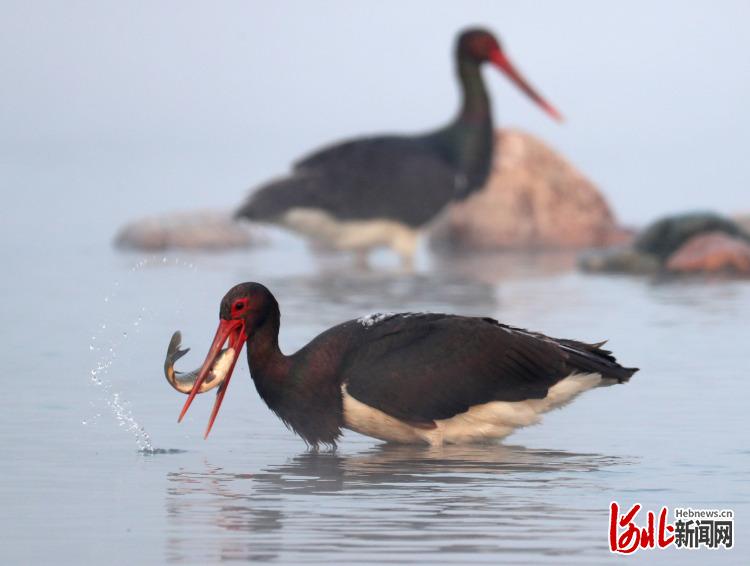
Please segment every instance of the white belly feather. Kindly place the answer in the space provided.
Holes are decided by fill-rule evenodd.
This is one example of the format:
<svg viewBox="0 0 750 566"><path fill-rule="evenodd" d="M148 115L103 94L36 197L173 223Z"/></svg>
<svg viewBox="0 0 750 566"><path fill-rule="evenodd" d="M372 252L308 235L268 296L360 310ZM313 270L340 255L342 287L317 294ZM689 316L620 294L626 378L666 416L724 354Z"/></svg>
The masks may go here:
<svg viewBox="0 0 750 566"><path fill-rule="evenodd" d="M404 257L412 257L415 251L418 237L417 231L397 221L386 219L356 220L338 220L323 210L308 208L292 208L282 216L282 224L295 231L316 239L330 246L340 250L367 250L382 246L388 246Z"/></svg>
<svg viewBox="0 0 750 566"><path fill-rule="evenodd" d="M435 421L436 427L431 429L415 426L390 416L353 398L347 391L346 385L342 385L344 419L345 427L360 433L383 440L404 443L426 443L433 445L468 443L503 438L518 428L538 423L543 413L562 406L571 401L582 392L598 386L607 384L600 374L572 374L550 388L546 397L542 399L532 399L516 402L496 401L474 406L467 411L450 418Z"/></svg>

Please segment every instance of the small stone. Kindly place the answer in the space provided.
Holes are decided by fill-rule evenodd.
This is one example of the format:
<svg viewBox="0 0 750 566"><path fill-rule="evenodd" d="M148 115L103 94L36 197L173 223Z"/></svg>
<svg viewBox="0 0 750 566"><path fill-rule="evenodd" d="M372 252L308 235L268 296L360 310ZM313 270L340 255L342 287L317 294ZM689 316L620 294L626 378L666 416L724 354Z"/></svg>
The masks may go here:
<svg viewBox="0 0 750 566"><path fill-rule="evenodd" d="M115 237L115 246L122 248L155 251L170 249L214 250L250 247L262 240L257 231L245 224L234 220L230 211L200 210L199 211L168 214L160 216L149 217L126 224Z"/></svg>

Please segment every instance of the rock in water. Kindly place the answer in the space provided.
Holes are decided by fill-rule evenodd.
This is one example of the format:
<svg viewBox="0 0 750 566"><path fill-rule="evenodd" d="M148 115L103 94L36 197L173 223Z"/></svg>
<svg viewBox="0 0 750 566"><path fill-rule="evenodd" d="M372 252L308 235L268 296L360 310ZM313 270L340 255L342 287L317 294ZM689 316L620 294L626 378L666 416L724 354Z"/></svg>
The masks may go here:
<svg viewBox="0 0 750 566"><path fill-rule="evenodd" d="M618 226L611 210L603 196L591 182L558 154L531 135L516 130L502 130L496 134L496 155L493 171L484 189L462 202L454 203L437 223L432 233L433 247L453 249L571 249L605 246L628 241L630 234Z"/></svg>
<svg viewBox="0 0 750 566"><path fill-rule="evenodd" d="M590 251L579 258L579 266L583 271L638 274L675 273L704 273L727 272L750 275L750 235L735 221L711 212L692 212L664 217L651 224L638 234L632 245L608 250Z"/></svg>
<svg viewBox="0 0 750 566"><path fill-rule="evenodd" d="M658 257L654 255L640 252L629 246L624 246L603 250L589 250L580 255L578 264L580 269L587 272L612 273L624 273L636 275L643 275L657 273L662 269L662 264Z"/></svg>
<svg viewBox="0 0 750 566"><path fill-rule="evenodd" d="M639 234L633 243L633 247L640 252L657 256L661 261L665 261L695 235L719 232L732 236L747 238L739 224L733 220L711 212L704 212L692 212L665 217L651 224Z"/></svg>
<svg viewBox="0 0 750 566"><path fill-rule="evenodd" d="M723 232L714 231L695 236L690 239L673 254L669 258L666 264L667 270L683 273L725 273L750 275L750 243L740 238L731 236Z"/></svg>
<svg viewBox="0 0 750 566"><path fill-rule="evenodd" d="M257 238L247 225L234 221L230 211L201 210L202 211L183 212L145 218L125 225L115 237L115 245L124 248L153 251L174 248L198 250L213 250L248 247L256 243Z"/></svg>

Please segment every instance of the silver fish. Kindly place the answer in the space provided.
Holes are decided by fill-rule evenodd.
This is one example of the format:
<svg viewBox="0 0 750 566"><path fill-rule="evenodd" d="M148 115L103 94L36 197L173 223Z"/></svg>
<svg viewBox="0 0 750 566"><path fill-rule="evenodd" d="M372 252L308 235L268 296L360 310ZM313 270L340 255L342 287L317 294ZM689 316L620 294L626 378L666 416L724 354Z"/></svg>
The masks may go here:
<svg viewBox="0 0 750 566"><path fill-rule="evenodd" d="M176 390L185 394L190 393L198 377L200 368L186 373L175 371L174 366L175 362L189 352L190 348L180 349L181 343L181 331L176 331L173 335L168 346L164 364L164 374L169 384ZM220 353L197 393L204 393L221 385L227 377L227 372L234 357L234 349L225 347Z"/></svg>

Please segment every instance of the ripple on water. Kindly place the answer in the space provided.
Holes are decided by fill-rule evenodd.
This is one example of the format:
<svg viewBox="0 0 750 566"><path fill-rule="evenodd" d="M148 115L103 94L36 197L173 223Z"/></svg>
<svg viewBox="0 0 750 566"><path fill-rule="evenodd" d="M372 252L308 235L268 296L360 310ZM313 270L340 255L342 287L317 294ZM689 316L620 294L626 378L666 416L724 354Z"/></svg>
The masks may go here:
<svg viewBox="0 0 750 566"><path fill-rule="evenodd" d="M159 455L178 454L182 454L187 452L187 450L172 448L143 448L139 450L139 454L140 453L147 456Z"/></svg>

